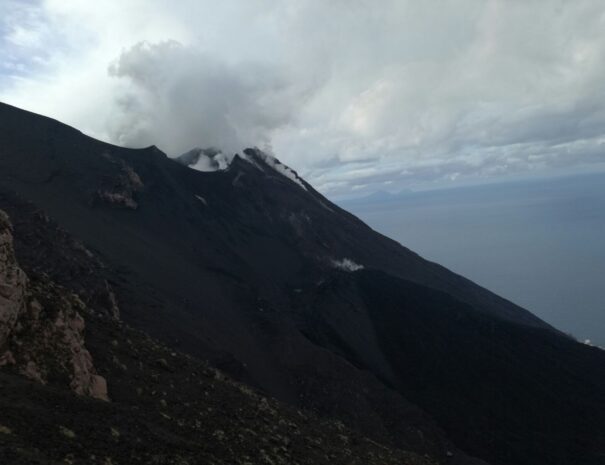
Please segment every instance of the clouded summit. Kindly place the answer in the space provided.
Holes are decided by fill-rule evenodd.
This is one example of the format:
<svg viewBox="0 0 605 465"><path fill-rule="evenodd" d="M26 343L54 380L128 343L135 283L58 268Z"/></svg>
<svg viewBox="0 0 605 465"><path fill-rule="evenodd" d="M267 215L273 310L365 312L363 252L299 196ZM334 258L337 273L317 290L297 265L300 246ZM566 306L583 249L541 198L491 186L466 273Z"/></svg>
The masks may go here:
<svg viewBox="0 0 605 465"><path fill-rule="evenodd" d="M296 1L251 0L243 2L109 0L95 5L83 0L3 1L0 5L0 100L64 120L101 139L131 146L156 144L173 156L192 148L217 146L228 152L254 145L271 150L327 194L335 195L431 183L602 166L605 119L605 96L600 89L605 75L605 6L599 0L508 2L496 0L430 1Z"/></svg>

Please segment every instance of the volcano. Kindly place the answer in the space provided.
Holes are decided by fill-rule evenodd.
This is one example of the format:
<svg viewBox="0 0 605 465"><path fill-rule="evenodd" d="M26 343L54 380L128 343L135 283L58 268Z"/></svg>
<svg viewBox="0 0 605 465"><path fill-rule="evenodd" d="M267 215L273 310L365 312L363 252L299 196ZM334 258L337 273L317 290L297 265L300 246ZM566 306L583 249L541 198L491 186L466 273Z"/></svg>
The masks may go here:
<svg viewBox="0 0 605 465"><path fill-rule="evenodd" d="M4 463L58 463L68 456L73 463L406 463L521 465L605 463L605 351L577 342L520 307L383 236L321 195L293 170L259 149L251 148L227 160L216 150L195 149L173 160L156 147L128 149L101 142L54 120L0 103L0 210L4 212L3 268L0 307L0 456Z"/></svg>

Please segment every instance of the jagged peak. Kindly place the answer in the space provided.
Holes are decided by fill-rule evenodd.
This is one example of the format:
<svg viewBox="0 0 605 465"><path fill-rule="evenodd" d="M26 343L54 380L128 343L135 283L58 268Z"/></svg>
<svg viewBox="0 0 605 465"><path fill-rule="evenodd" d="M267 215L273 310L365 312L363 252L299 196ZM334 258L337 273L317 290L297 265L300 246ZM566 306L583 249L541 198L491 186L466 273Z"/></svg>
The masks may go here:
<svg viewBox="0 0 605 465"><path fill-rule="evenodd" d="M304 181L296 172L273 156L257 148L248 148L244 150L244 158L258 166L267 167L285 177L298 185L305 190L308 190Z"/></svg>
<svg viewBox="0 0 605 465"><path fill-rule="evenodd" d="M308 190L307 186L303 179L292 169L273 156L257 148L245 148L242 155L238 154L228 155L224 153L219 149L211 147L207 148L196 147L186 152L175 158L177 162L196 170L206 172L224 171L230 168L237 159L243 160L251 164L263 173L275 172L295 183L304 190Z"/></svg>

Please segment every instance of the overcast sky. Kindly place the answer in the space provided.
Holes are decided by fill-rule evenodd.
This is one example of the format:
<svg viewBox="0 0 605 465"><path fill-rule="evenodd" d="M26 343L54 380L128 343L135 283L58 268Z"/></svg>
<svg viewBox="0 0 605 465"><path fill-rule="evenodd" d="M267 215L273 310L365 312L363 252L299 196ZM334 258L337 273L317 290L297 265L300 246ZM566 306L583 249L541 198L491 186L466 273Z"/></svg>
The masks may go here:
<svg viewBox="0 0 605 465"><path fill-rule="evenodd" d="M294 0L178 0L0 0L0 100L59 119L96 137L122 145L143 146L154 144L172 156L196 146L216 146L232 153L253 145L268 149L327 194L335 196L424 185L434 185L565 171L602 169L605 158L605 4L602 0Z"/></svg>

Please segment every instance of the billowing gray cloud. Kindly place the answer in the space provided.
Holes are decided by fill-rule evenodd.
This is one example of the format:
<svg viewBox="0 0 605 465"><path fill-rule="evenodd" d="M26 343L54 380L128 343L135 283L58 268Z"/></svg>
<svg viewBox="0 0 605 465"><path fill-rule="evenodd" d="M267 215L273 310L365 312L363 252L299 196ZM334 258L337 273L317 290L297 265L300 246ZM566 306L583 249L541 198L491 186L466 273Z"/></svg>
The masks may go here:
<svg viewBox="0 0 605 465"><path fill-rule="evenodd" d="M438 0L330 1L225 0L218 5L211 1L108 0L97 6L83 0L49 0L24 4L19 13L28 21L24 30L1 30L3 48L15 57L11 66L34 70L25 77L0 79L0 99L57 117L98 137L126 145L157 145L174 155L193 146L217 146L232 152L248 145L272 147L274 153L327 193L337 195L386 188L394 190L412 185L602 166L605 162L605 94L601 88L605 75L605 4L599 0ZM41 55L49 39L58 50L47 58L43 74L23 57Z"/></svg>
<svg viewBox="0 0 605 465"><path fill-rule="evenodd" d="M127 85L116 98L117 109L116 116L111 122L110 133L112 140L128 146L141 146L153 141L171 154L177 155L195 146L218 147L232 154L250 145L269 146L272 132L294 121L297 111L304 103L311 90L297 83L280 68L256 63L240 63L232 65L172 40L153 44L142 42L123 52L109 68L109 75L127 80Z"/></svg>

